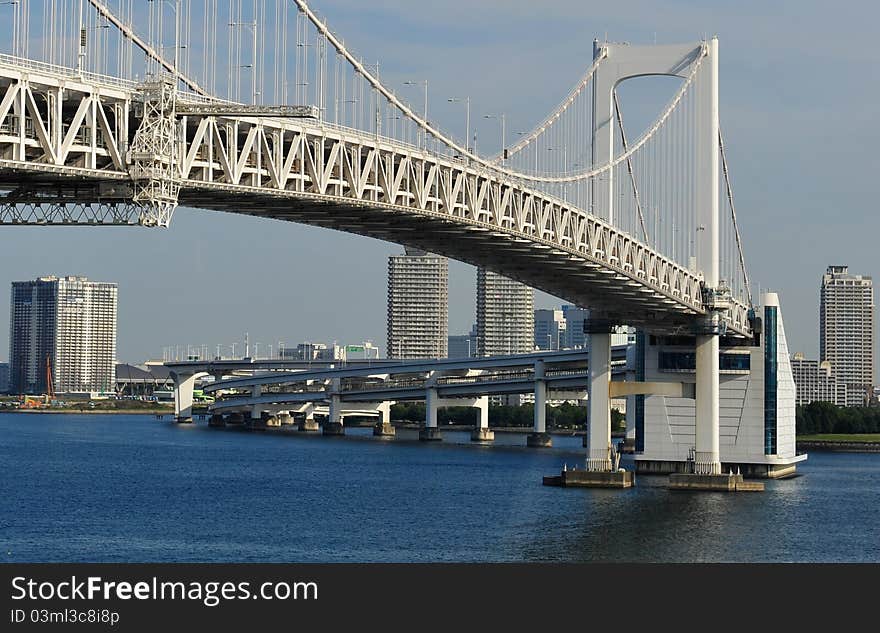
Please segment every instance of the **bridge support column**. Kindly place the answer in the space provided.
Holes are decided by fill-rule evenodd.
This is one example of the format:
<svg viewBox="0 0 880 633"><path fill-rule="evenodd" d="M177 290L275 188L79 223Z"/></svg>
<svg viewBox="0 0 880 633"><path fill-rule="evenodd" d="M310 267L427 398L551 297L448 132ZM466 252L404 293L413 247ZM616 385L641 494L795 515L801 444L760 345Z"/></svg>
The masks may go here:
<svg viewBox="0 0 880 633"><path fill-rule="evenodd" d="M341 397L338 393L330 392L329 413L327 421L323 424L323 435L335 436L344 435L344 428L343 417L341 411ZM334 379L334 383L338 383L340 379ZM333 386L338 388L338 384Z"/></svg>
<svg viewBox="0 0 880 633"><path fill-rule="evenodd" d="M251 428L258 429L266 428L266 424L262 419L262 411L260 405L253 404L250 408L250 415L249 424ZM259 398L262 394L262 389L261 385L254 385L251 390L251 398Z"/></svg>
<svg viewBox="0 0 880 633"><path fill-rule="evenodd" d="M298 423L298 430L302 432L319 432L320 427L314 416L315 405L311 403L305 406L304 419Z"/></svg>
<svg viewBox="0 0 880 633"><path fill-rule="evenodd" d="M396 435L396 431L391 422L390 416L391 402L382 402L377 408L380 414L380 419L373 428L373 435L380 437L393 437Z"/></svg>
<svg viewBox="0 0 880 633"><path fill-rule="evenodd" d="M533 432L527 436L527 447L552 447L552 438L546 431L546 403L547 385L544 379L544 363L540 361L536 361L534 371L535 375L534 394L534 421Z"/></svg>
<svg viewBox="0 0 880 633"><path fill-rule="evenodd" d="M195 374L179 374L171 371L171 375L174 384L173 388L174 396L174 410L175 420L179 423L192 423L193 392L195 383Z"/></svg>
<svg viewBox="0 0 880 633"><path fill-rule="evenodd" d="M489 442L494 441L494 432L489 429L489 409L488 396L480 396L472 407L478 409L478 415L476 427L471 436L471 441L482 442Z"/></svg>
<svg viewBox="0 0 880 633"><path fill-rule="evenodd" d="M437 417L438 409L438 395L437 388L433 386L429 386L426 390L426 419L424 428L420 430L419 437L419 441L438 441L442 440L438 427L438 421Z"/></svg>
<svg viewBox="0 0 880 633"><path fill-rule="evenodd" d="M589 345L588 419L586 439L587 443L587 471L612 472L610 401L611 361L610 330L590 332Z"/></svg>
<svg viewBox="0 0 880 633"><path fill-rule="evenodd" d="M699 475L713 475L721 473L720 452L720 414L719 351L720 343L719 336L713 334L696 336L696 416L695 439L694 472Z"/></svg>

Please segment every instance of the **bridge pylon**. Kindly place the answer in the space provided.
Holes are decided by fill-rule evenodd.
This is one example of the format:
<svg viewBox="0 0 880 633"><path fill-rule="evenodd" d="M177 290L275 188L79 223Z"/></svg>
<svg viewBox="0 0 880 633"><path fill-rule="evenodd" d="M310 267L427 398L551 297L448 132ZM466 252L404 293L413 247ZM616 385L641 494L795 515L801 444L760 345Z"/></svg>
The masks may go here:
<svg viewBox="0 0 880 633"><path fill-rule="evenodd" d="M176 90L171 78L162 77L142 84L141 92L143 97L141 122L133 138L128 158L129 172L133 182L133 201L140 209L139 224L150 227L167 227L177 206L180 187L177 171L177 153L179 148L178 129L175 110L176 104Z"/></svg>

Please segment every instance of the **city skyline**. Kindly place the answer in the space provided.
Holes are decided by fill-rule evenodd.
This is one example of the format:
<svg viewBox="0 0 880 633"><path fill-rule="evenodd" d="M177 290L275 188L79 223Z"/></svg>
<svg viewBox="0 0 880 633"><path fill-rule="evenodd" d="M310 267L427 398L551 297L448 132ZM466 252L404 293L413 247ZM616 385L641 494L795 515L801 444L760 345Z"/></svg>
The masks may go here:
<svg viewBox="0 0 880 633"><path fill-rule="evenodd" d="M852 44L864 36L877 9L867 3L851 3L830 15L818 5L798 4L798 30L789 31L787 7L751 3L695 9L667 18L634 2L600 8L560 1L547 7L511 4L500 20L488 3L474 11L466 26L449 18L460 4L452 1L448 11L393 2L369 8L341 0L322 4L322 10L360 53L382 61L383 76L396 85L416 75L430 78L429 102L441 127L457 132L465 124L462 104L446 102L453 92L469 92L480 151L491 152L499 146L498 123L481 116L512 103L506 114L509 135L528 128L565 94L587 64L592 37L643 42L680 42L718 31L725 82L721 97L724 130L735 140L728 145L745 248L754 289L781 289L780 299L789 314L811 315L788 323L791 346L815 358L818 354L815 277L830 263L846 260L852 269L874 275L871 240L877 226L866 205L874 130L868 125L877 87L860 79L860 69L877 63L878 53ZM236 340L244 330L260 341L307 338L333 340L343 331L353 340L384 340L384 261L398 246L323 229L181 208L168 231L17 228L6 232L0 243L6 255L2 283L56 273L116 279L127 299L120 307L120 359L136 361L159 355L163 347L177 342L199 344ZM465 333L471 321L474 267L450 261L450 333ZM816 94L809 103L795 99L811 76L833 70L834 89ZM291 272L288 282L255 282L260 260L280 261ZM535 19L562 33L551 45L533 46ZM835 94L851 94L834 134L821 125L827 111L841 111ZM534 98L521 103L514 98L520 73L528 73L535 85ZM471 38L473 32L518 34L527 45L512 52L499 37ZM260 257L229 258L243 243L258 244ZM777 229L795 225L800 229L798 239L779 244ZM815 146L829 154L848 156L846 164L815 159ZM776 64L757 68L750 60L758 53L772 56ZM562 302L538 292L535 307L552 307ZM462 76L449 70L465 56L471 72ZM226 288L237 288L236 305L224 301ZM759 94L762 106L756 109L742 94ZM8 328L7 311L0 310L0 328ZM777 64L787 67L784 77L772 71ZM496 78L489 87L478 79L490 75ZM322 296L319 302L302 301L303 296ZM361 306L356 312L345 309L351 302Z"/></svg>

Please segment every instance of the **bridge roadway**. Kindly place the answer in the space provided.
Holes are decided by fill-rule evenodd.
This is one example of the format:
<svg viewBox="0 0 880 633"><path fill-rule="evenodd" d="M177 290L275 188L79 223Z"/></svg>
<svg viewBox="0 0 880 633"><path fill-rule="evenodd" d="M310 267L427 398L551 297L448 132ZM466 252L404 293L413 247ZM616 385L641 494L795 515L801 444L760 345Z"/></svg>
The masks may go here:
<svg viewBox="0 0 880 633"><path fill-rule="evenodd" d="M550 439L546 432L546 400L550 398L582 401L587 399L588 378L586 349L486 358L401 361L362 361L340 367L309 368L292 370L290 362L262 361L258 364L232 361L167 363L175 379L176 403L189 402L190 398L178 392L191 389L197 374L213 373L217 379L205 387L206 392L218 394L218 399L210 407L214 424L223 419L249 419L252 425L265 424L266 414L276 424L297 412L306 417L300 426L305 430L318 430L315 413L328 415L323 431L327 434L342 434L344 417L348 415L378 415L377 434L392 435L394 431L390 423L390 405L398 401L425 400L427 407L423 439L439 439L436 410L445 406L472 406L481 411L473 438L484 441L492 438L488 426L488 395L535 393L534 431L529 440L530 445L549 446ZM611 357L612 372L618 381L624 378L627 362L627 346L614 346ZM221 375L255 369L255 365L265 371L250 376L220 379ZM178 420L190 419L191 411L177 409Z"/></svg>
<svg viewBox="0 0 880 633"><path fill-rule="evenodd" d="M493 270L571 302L614 317L615 322L659 332L691 333L696 318L708 314L700 274L674 261L598 217L502 173L380 136L311 119L281 119L235 115L163 113L171 119L165 146L175 148L170 157L146 151L137 131L162 122L147 121L150 101L166 97L172 105L211 101L161 85L145 85L0 55L0 189L10 192L0 199L0 224L135 224L167 226L176 204L239 213L322 226L413 246ZM735 300L721 318L731 333L750 334L749 307ZM168 196L150 205L134 195L152 183Z"/></svg>

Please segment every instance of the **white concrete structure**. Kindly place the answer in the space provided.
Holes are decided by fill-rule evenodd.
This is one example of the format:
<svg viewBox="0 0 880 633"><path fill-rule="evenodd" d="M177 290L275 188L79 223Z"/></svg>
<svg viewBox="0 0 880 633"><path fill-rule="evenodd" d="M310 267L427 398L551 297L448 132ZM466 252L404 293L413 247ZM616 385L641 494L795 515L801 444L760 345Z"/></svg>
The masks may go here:
<svg viewBox="0 0 880 633"><path fill-rule="evenodd" d="M847 386L847 406L865 406L873 392L874 376L875 309L872 277L850 273L847 266L829 266L822 278L820 293L820 361L831 362L831 370L839 381Z"/></svg>
<svg viewBox="0 0 880 633"><path fill-rule="evenodd" d="M795 353L790 361L796 388L796 405L800 406L807 405L813 402L827 402L840 406L847 406L847 386L843 383L833 374L831 362L806 359L802 353Z"/></svg>
<svg viewBox="0 0 880 633"><path fill-rule="evenodd" d="M447 258L407 247L405 254L390 256L388 262L387 331L387 357L393 359L443 358L447 356L448 334L448 263Z"/></svg>
<svg viewBox="0 0 880 633"><path fill-rule="evenodd" d="M478 267L477 272L476 320L477 342L476 356L491 356L529 353L535 349L534 328L534 290L518 281Z"/></svg>
<svg viewBox="0 0 880 633"><path fill-rule="evenodd" d="M723 470L742 468L749 474L779 476L791 473L796 463L807 457L795 452L795 387L779 302L776 293L767 293L762 298L763 329L757 342L747 345L725 346L714 360L719 366L719 424L718 451ZM649 395L644 398L644 409L641 419L636 419L635 443L637 472L684 472L695 467L698 438L696 434L699 411L692 398ZM666 337L648 336L644 349L645 381L668 381L672 376L684 383L697 384L699 368L699 348L695 354L693 337ZM699 384L695 392L699 400Z"/></svg>
<svg viewBox="0 0 880 633"><path fill-rule="evenodd" d="M12 283L10 311L10 389L16 393L46 393L46 367L50 363L55 393L112 392L115 388L117 313L117 284L91 281L84 277L59 277L49 276L32 281Z"/></svg>

